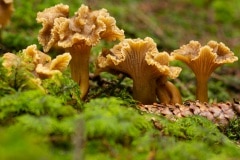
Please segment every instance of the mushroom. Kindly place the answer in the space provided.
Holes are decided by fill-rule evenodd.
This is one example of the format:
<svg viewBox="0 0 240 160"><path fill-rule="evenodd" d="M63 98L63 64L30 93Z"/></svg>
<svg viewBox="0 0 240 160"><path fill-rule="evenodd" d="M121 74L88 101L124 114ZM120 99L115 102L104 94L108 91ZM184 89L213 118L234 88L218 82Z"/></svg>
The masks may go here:
<svg viewBox="0 0 240 160"><path fill-rule="evenodd" d="M58 55L55 59L51 60L51 57L48 55L38 50L36 44L28 46L26 49L23 50L23 61L25 61L25 63L32 63L33 65L32 71L34 75L35 74L36 77L40 77L41 79L45 78L49 78L53 76L55 74L61 74L67 67L71 59L71 55L69 53L65 53L61 55Z"/></svg>
<svg viewBox="0 0 240 160"><path fill-rule="evenodd" d="M209 41L207 45L203 46L197 41L191 41L187 44L180 47L180 49L175 50L170 54L176 59L182 61L188 65L190 69L191 68L195 75L196 79L196 99L202 102L208 102L208 95L207 90L208 80L213 71L218 67L226 63L233 63L233 62L238 60L238 57L234 56L234 54L225 44L221 42L219 43L215 41L211 40L212 41Z"/></svg>
<svg viewBox="0 0 240 160"><path fill-rule="evenodd" d="M3 64L2 62L3 67L4 67L10 71L14 66L14 68L17 67L19 65L21 60L20 59L18 56L12 53L8 52L9 53L6 53L2 56L3 60Z"/></svg>
<svg viewBox="0 0 240 160"><path fill-rule="evenodd" d="M61 55L59 55L54 59L52 61L50 56L38 50L36 44L28 46L26 49L23 50L21 54L6 53L3 56L3 66L10 72L12 68L15 68L20 65L27 66L27 68L34 76L34 77L43 79L44 78L49 78L56 74L60 74L65 70L66 70L71 59L71 55L69 53L65 53Z"/></svg>
<svg viewBox="0 0 240 160"><path fill-rule="evenodd" d="M15 86L16 88L15 84L18 83L15 81L19 78L17 73L16 75L14 69L19 69L22 67L26 67L26 63L32 63L28 61L24 62L25 59L19 54L15 54L8 52L9 53L5 53L2 57L3 58L3 62L2 64L7 70L8 71L7 74L9 76L12 74L14 74L16 80L15 80L11 79L8 83L12 86L11 81L14 81L14 88ZM41 91L45 92L45 90L41 85L41 81L39 78L35 77L31 74L25 74L23 80L21 80L21 83L25 83L21 85L20 88L23 87L23 88L25 87L29 88L28 87L36 89L36 88L41 90Z"/></svg>
<svg viewBox="0 0 240 160"><path fill-rule="evenodd" d="M67 5L60 4L55 6L38 13L37 20L39 23L43 23L43 28L40 30L38 39L43 48L46 53L49 49L56 45L59 47L64 49L71 54L72 58L70 62L71 75L74 80L80 85L81 96L82 100L86 95L88 91L89 85L89 60L91 48L99 43L100 39L104 39L108 41L112 41L117 39L122 40L124 37L124 31L119 29L116 25L116 22L114 18L110 16L106 9L91 11L88 6L82 5L80 7L73 17L68 18L67 12L61 15L59 14L60 8L67 8ZM52 14L55 15L56 10L58 14L52 19ZM50 22L47 21L50 19Z"/></svg>
<svg viewBox="0 0 240 160"><path fill-rule="evenodd" d="M42 12L38 12L37 14L37 18L36 19L38 23L42 23L42 28L39 32L38 38L39 42L43 47L43 49L46 53L47 52L51 49L50 48L54 46L59 39L59 37L55 30L53 30L54 24L55 19L62 17L67 18L69 14L69 5L59 4L53 7L47 8Z"/></svg>
<svg viewBox="0 0 240 160"><path fill-rule="evenodd" d="M13 0L0 0L0 29L8 24L8 23L13 11L14 11L13 2Z"/></svg>
<svg viewBox="0 0 240 160"><path fill-rule="evenodd" d="M169 87L167 78L175 78L180 74L181 68L177 67L173 67L169 66L169 62L170 58L168 52L158 52L157 47L152 38L147 37L144 39L125 39L121 42L113 47L112 49L103 51L97 59L97 69L95 74L97 75L104 71L111 72L116 72L123 73L129 76L133 81L133 98L138 101L144 104L151 104L156 102L157 96L157 92L161 92L158 84L160 81L162 86L166 84L164 92L168 92L167 89L172 90L170 91L172 95L174 91Z"/></svg>
<svg viewBox="0 0 240 160"><path fill-rule="evenodd" d="M158 98L161 103L170 104L174 104L179 103L177 104L182 104L182 101L181 94L178 89L172 82L168 81L167 80L164 84L160 78L157 82L157 89L156 93Z"/></svg>
<svg viewBox="0 0 240 160"><path fill-rule="evenodd" d="M34 44L29 46L21 52L17 53L18 54L9 53L9 52L4 54L2 58L3 58L3 62L2 65L8 70L7 74L10 75L13 73L16 79L19 79L18 75L19 74L14 74L16 70L18 72L20 68L20 72L23 68L24 73L27 71L27 74L24 74L24 80L20 80L24 83L22 86L26 86L32 88L37 88L44 92L45 92L45 90L41 85L42 81L41 80L43 79L50 78L57 74L61 75L64 70L67 69L69 63L71 59L71 57L70 53L65 53L61 55L59 55L54 59L52 61L50 56L38 50L36 45Z"/></svg>
<svg viewBox="0 0 240 160"><path fill-rule="evenodd" d="M37 49L37 45L34 44L29 46L25 49L23 49L23 58L25 62L30 61L34 66L34 70L38 64L42 64L44 65L50 62L51 61L51 57L48 55L42 52Z"/></svg>
<svg viewBox="0 0 240 160"><path fill-rule="evenodd" d="M44 65L42 64L38 64L35 71L36 71L37 75L42 79L47 78L49 78L56 74L60 74L65 70L66 70L69 63L71 59L71 55L69 53L65 53L61 55L59 55L54 59L50 62Z"/></svg>

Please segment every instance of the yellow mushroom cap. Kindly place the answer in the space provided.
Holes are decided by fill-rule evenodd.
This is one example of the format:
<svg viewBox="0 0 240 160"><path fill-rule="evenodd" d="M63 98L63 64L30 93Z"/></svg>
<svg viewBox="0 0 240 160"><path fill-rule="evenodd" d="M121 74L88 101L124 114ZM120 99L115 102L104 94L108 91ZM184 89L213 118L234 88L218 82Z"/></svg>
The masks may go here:
<svg viewBox="0 0 240 160"><path fill-rule="evenodd" d="M23 53L25 57L23 58L30 58L34 65L36 66L38 64L43 64L43 65L50 62L51 61L51 57L48 55L38 50L36 45L34 44L27 47L27 48L23 50Z"/></svg>
<svg viewBox="0 0 240 160"><path fill-rule="evenodd" d="M37 19L36 17L37 22L42 23L43 23L44 26L53 26L53 25L55 18L64 17L68 17L69 13L69 6L67 5L62 4L58 4L54 6L49 8L44 9L44 11L42 12L38 12L37 15Z"/></svg>
<svg viewBox="0 0 240 160"><path fill-rule="evenodd" d="M58 70L62 72L62 71L66 70L72 57L71 57L70 53L65 53L61 55L58 55L55 59L54 58L50 64L49 69L54 70Z"/></svg>
<svg viewBox="0 0 240 160"><path fill-rule="evenodd" d="M170 55L166 52L162 52L156 53L158 52L153 52L150 54L146 54L146 55L145 59L148 65L152 66L156 66L161 76L166 76L170 78L170 79L174 79L178 77L182 69L179 67L174 67L169 65L170 59L171 61Z"/></svg>
<svg viewBox="0 0 240 160"><path fill-rule="evenodd" d="M49 67L41 65L43 64L38 64L35 71L36 71L36 73L38 76L39 77L42 79L48 78L52 77L52 76L57 74L61 74L62 73L58 70L53 70L49 69Z"/></svg>
<svg viewBox="0 0 240 160"><path fill-rule="evenodd" d="M228 63L232 63L238 60L238 57L233 55L235 54L223 43L222 42L218 43L217 42L212 40L213 41L209 41L207 45L211 47L212 48L212 52L216 53L217 54L217 58L215 60L216 63L219 64Z"/></svg>
<svg viewBox="0 0 240 160"><path fill-rule="evenodd" d="M67 69L69 63L71 59L71 55L69 53L65 53L61 55L58 55L57 57L47 64L43 65L44 64L38 64L35 70L37 74L40 78L47 78L51 77L56 74L60 74L66 69Z"/></svg>
<svg viewBox="0 0 240 160"><path fill-rule="evenodd" d="M17 67L21 62L20 63L20 58L16 55L12 53L8 53L10 52L6 53L5 53L2 58L3 58L3 62L2 64L5 68L10 69L13 67Z"/></svg>
<svg viewBox="0 0 240 160"><path fill-rule="evenodd" d="M3 55L4 63L3 61L3 66L7 68L15 67L21 64L22 65L27 67L29 71L34 72L37 65L40 64L44 65L50 62L51 62L51 57L48 55L38 50L36 45L34 44L29 46L21 52L21 54L6 53Z"/></svg>
<svg viewBox="0 0 240 160"><path fill-rule="evenodd" d="M161 83L165 83L168 77L171 78L176 78L179 74L182 68L169 66L170 57L167 52L158 52L157 47L152 38L147 37L144 39L125 39L111 49L103 52L99 55L97 61L97 74L104 71L113 72L117 71L118 72L124 73L133 79L133 98L145 104L150 104L156 101L156 92L159 79L161 79Z"/></svg>
<svg viewBox="0 0 240 160"><path fill-rule="evenodd" d="M88 6L82 5L78 10L73 17L68 18L68 11L68 7L63 14L59 14L62 12L59 8L66 8L66 5L57 5L38 13L37 22L43 23L43 27L39 34L38 38L41 45L42 44L46 53L50 48L56 44L60 47L65 48L69 48L76 44L82 44L90 46L96 45L101 39L109 40L124 39L124 31L119 29L116 25L116 22L114 18L110 16L106 9L91 11Z"/></svg>
<svg viewBox="0 0 240 160"><path fill-rule="evenodd" d="M81 6L75 14L68 22L68 26L66 25L69 28L62 29L61 34L65 34L64 40L62 37L59 43L59 46L70 47L74 44L79 42L82 43L82 42L89 46L95 46L98 42L99 44L100 39L113 40L120 39L121 41L124 37L124 31L119 29L116 25L116 22L114 18L110 16L106 9L103 9L91 11L88 6L82 5ZM69 41L71 41L70 45L64 46L64 42L65 43L69 44ZM67 34L65 33L70 33L68 32L72 32L72 34Z"/></svg>
<svg viewBox="0 0 240 160"><path fill-rule="evenodd" d="M34 44L29 46L25 49L23 51L23 56L22 56L24 64L25 63L31 64L34 66L30 69L35 75L36 76L42 78L48 78L55 74L59 73L59 74L67 68L72 57L71 57L70 53L65 53L61 55L58 55L55 59L51 60L51 57L43 52L42 52L36 48L38 47Z"/></svg>
<svg viewBox="0 0 240 160"><path fill-rule="evenodd" d="M59 4L52 7L48 8L47 7L44 11L40 12L37 13L37 17L36 19L38 23L42 23L42 28L39 32L38 39L40 44L44 47L44 51L46 52L55 44L58 39L58 35L54 34L56 33L52 31L52 27L53 29L55 19L62 17L63 17L67 18L69 15L69 5Z"/></svg>
<svg viewBox="0 0 240 160"><path fill-rule="evenodd" d="M19 67L26 66L27 70L31 72L35 77L40 78L49 78L56 74L60 74L65 70L66 70L69 64L72 57L71 57L70 53L65 53L57 56L55 59L51 60L50 56L38 50L36 45L31 45L24 49L21 54L16 55L12 53L5 53L3 56L3 66L9 70L10 71L14 66L14 68L20 65L22 65Z"/></svg>
<svg viewBox="0 0 240 160"><path fill-rule="evenodd" d="M182 68L169 66L170 57L167 52L158 52L156 45L152 38L147 37L144 39L125 39L108 51L104 51L97 59L97 66L101 71L115 69L119 71L127 74L131 77L135 77L137 75L143 75L143 77L147 77L148 75L151 77L167 76L171 78L176 78L179 74Z"/></svg>
<svg viewBox="0 0 240 160"><path fill-rule="evenodd" d="M238 57L234 56L234 53L226 46L222 43L223 42L218 43L215 41L209 41L207 45L203 46L197 41L191 41L186 45L184 45L179 48L181 49L177 49L170 54L173 55L175 59L180 60L184 62L192 69L196 76L200 74L204 74L206 76L210 76L213 71L219 66L225 63L233 63L233 62L238 60Z"/></svg>

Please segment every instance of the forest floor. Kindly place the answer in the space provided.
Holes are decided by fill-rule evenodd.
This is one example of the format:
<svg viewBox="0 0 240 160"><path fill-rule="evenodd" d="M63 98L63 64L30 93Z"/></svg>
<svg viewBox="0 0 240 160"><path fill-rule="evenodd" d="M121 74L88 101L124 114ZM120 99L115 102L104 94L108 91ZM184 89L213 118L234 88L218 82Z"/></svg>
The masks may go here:
<svg viewBox="0 0 240 160"><path fill-rule="evenodd" d="M90 60L90 88L88 96L84 102L80 100L79 86L70 77L68 70L61 76L42 80L41 87L46 93L39 92L39 88L32 90L31 80L29 68L20 66L12 69L14 71L7 73L5 68L1 64L0 69L0 96L0 137L0 159L6 159L15 155L12 151L16 151L16 155L19 159L29 156L32 160L41 157L46 160L49 155L59 159L73 159L72 156L82 157L83 151L88 159L137 159L155 159L217 159L221 158L226 159L239 157L239 128L240 118L236 118L226 132L221 132L214 123L200 116L187 116L173 121L158 115L144 113L137 109L138 103L133 100L131 94L131 82L128 78L106 75L97 80L92 77L95 68L94 63L98 54L102 50L101 45L93 48ZM203 46L211 40L225 43L240 59L240 1L236 0L233 2L214 0L126 0L122 1L110 0L75 0L71 1L65 0L32 0L28 1L14 0L15 9L9 25L1 31L0 50L1 55L7 52L16 53L35 43L41 51L42 49L37 39L41 24L36 23L36 16L38 12L59 3L64 3L69 5L72 14L84 3L94 10L105 8L116 20L117 26L124 30L126 38L140 38L151 37L156 43L159 51L165 51L169 53L192 40L199 41ZM208 86L209 102L240 102L240 60L232 64L227 64L219 68L211 75ZM174 65L182 67L182 71L179 77L173 81L179 89L185 102L194 103L195 97L195 80L194 75L186 65L180 62L174 62ZM50 53L52 57L56 56L56 52ZM101 84L107 84L102 88Z"/></svg>

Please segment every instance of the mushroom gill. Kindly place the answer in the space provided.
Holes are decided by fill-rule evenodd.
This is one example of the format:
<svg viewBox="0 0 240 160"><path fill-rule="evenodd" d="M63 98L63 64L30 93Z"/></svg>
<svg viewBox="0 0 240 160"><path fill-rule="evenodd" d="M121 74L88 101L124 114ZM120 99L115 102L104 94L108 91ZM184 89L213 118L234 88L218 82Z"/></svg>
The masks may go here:
<svg viewBox="0 0 240 160"><path fill-rule="evenodd" d="M197 41L191 41L187 44L182 46L178 49L172 52L171 55L176 59L182 61L188 65L194 73L196 78L196 99L202 102L208 102L208 97L207 90L208 80L213 71L218 67L226 63L232 63L238 60L238 57L234 56L234 54L226 45L221 42L219 43L215 41L209 41L207 45L203 46Z"/></svg>
<svg viewBox="0 0 240 160"><path fill-rule="evenodd" d="M157 81L161 78L162 84L166 83L168 77L173 78L177 77L181 70L180 68L176 67L171 67L168 65L169 55L167 52L158 52L156 45L152 39L148 37L144 39L125 39L121 42L113 47L112 49L103 51L99 56L96 63L97 67L97 74L104 71L110 72L114 71L126 74L133 80L133 98L138 101L144 104L151 104L157 101L157 90L161 91L160 90L157 85Z"/></svg>
<svg viewBox="0 0 240 160"><path fill-rule="evenodd" d="M54 14L56 10L53 8L60 7L67 8L66 5L57 5L38 13L37 20L40 24L44 22L39 19L40 14L45 19L51 19L50 24L52 25L44 25L43 23L43 28L40 32L38 38L40 43L43 47L45 52L46 52L55 45L64 49L71 54L72 58L70 62L70 66L72 78L80 85L81 96L82 100L86 95L88 91L89 83L89 60L91 48L99 43L101 38L110 41L118 39L120 40L124 38L124 31L119 29L116 25L116 22L114 18L110 16L106 9L95 10L95 11L90 10L88 6L82 5L74 15L74 16L68 18L68 15L56 17L52 19L50 14ZM42 30L43 32L49 34L43 34ZM59 9L56 11L60 11Z"/></svg>

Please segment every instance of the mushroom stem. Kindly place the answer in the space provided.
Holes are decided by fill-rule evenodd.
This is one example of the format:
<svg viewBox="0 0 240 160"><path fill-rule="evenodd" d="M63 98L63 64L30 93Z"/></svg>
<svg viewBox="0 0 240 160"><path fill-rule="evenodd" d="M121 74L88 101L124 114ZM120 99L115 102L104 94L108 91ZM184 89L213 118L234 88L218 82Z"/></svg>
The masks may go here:
<svg viewBox="0 0 240 160"><path fill-rule="evenodd" d="M196 100L199 100L201 102L208 102L208 82L207 84L208 80L208 77L204 78L205 77L200 78L202 77L196 77Z"/></svg>
<svg viewBox="0 0 240 160"><path fill-rule="evenodd" d="M89 60L91 48L91 46L84 45L78 44L79 45L75 45L72 47L67 49L71 55L72 57L70 64L71 75L74 81L78 83L80 87L80 91L81 93L80 98L83 99L86 95L88 91L89 85ZM78 53L82 53L81 55Z"/></svg>
<svg viewBox="0 0 240 160"><path fill-rule="evenodd" d="M133 98L138 101L139 101L144 104L154 104L152 103L156 102L156 92L155 94L156 82L154 80L150 80L145 77L139 78L133 79Z"/></svg>
<svg viewBox="0 0 240 160"><path fill-rule="evenodd" d="M175 104L177 103L182 104L182 100L181 95L178 89L172 82L168 81L167 82L163 84L158 86L159 89L157 89L157 96L159 100L161 103L170 104Z"/></svg>

